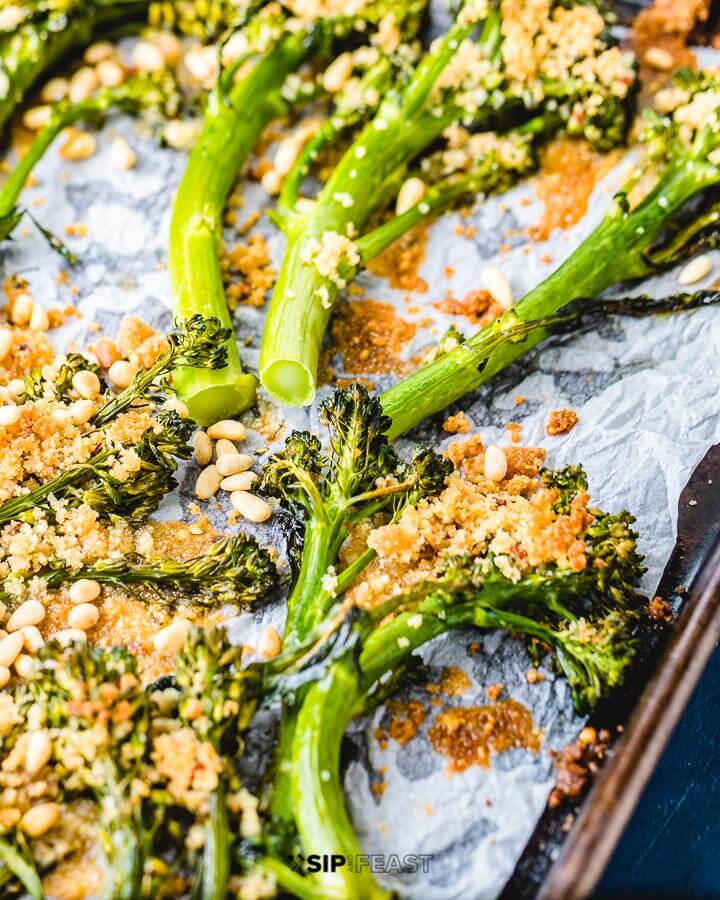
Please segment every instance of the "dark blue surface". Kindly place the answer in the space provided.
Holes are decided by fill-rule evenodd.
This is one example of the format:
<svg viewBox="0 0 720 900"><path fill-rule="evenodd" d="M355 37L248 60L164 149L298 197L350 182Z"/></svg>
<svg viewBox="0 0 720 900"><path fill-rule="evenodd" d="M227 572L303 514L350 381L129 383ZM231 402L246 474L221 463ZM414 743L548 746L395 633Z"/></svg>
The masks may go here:
<svg viewBox="0 0 720 900"><path fill-rule="evenodd" d="M609 865L597 893L604 900L626 897L720 898L720 650L716 650L691 701L662 758Z"/></svg>

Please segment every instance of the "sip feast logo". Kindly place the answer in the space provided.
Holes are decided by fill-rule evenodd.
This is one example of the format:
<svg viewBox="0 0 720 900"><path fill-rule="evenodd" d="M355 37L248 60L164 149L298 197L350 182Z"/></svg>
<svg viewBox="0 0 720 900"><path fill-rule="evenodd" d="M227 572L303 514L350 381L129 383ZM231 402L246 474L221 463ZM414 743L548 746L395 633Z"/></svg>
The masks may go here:
<svg viewBox="0 0 720 900"><path fill-rule="evenodd" d="M333 873L347 867L351 872L359 873L366 871L376 874L387 874L396 875L420 872L428 873L432 858L432 854L358 854L354 855L332 854L299 854L290 858L291 865L298 871L309 874L318 873Z"/></svg>

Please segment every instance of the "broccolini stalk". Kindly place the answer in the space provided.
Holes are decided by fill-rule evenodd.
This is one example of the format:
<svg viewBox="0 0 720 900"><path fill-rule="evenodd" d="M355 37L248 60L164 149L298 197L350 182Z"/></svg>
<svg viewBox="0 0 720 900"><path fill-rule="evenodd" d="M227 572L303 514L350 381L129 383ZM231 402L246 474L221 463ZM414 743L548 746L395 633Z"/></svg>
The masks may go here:
<svg viewBox="0 0 720 900"><path fill-rule="evenodd" d="M155 510L165 495L176 486L175 473L178 459L188 459L193 451L188 443L194 428L193 423L182 419L173 410L160 413L134 446L107 446L97 452L86 461L71 466L54 478L25 494L0 504L0 525L12 521L33 521L38 510L52 518L55 514L54 503L61 499L71 505L87 504L105 517L121 516L137 524L145 521L151 512ZM132 451L136 456L136 465L128 472L116 472L117 455L125 451Z"/></svg>
<svg viewBox="0 0 720 900"><path fill-rule="evenodd" d="M8 177L0 190L0 242L9 236L24 214L18 206L18 199L30 173L62 130L79 121L98 117L115 108L130 112L136 112L141 109L171 109L174 104L174 86L168 77L137 75L118 86L102 88L92 96L79 102L59 101L54 107L47 123Z"/></svg>
<svg viewBox="0 0 720 900"><path fill-rule="evenodd" d="M464 126L487 131L498 124L524 122L546 112L545 128L566 126L570 133L582 133L604 147L622 137L627 116L627 101L634 78L632 64L604 41L602 18L592 4L579 5L591 18L598 35L587 58L558 66L557 28L543 45L546 58L539 69L519 78L512 61L513 39L503 40L502 2L499 11L482 0L467 0L447 33L435 42L405 84L387 93L376 115L343 156L311 208L281 209L280 219L287 238L287 246L266 322L260 356L260 374L264 387L282 403L305 406L313 400L320 347L334 303L358 267L417 221L435 213L476 187L487 189L487 174L481 167L482 178L444 185L416 203L414 212L382 231L383 240L361 234L373 217L383 211L409 173L410 164L443 136L452 143L461 134L473 143ZM594 72L605 73L611 57L623 76L605 84ZM291 177L290 201L297 194L297 172ZM529 41L534 41L537 22L527 23ZM557 4L552 17L563 15L564 5Z"/></svg>
<svg viewBox="0 0 720 900"><path fill-rule="evenodd" d="M621 683L634 654L633 630L642 605L634 587L643 571L629 514L610 515L592 509L593 518L578 538L583 541L587 562L581 572L571 565L542 565L523 573L519 581L514 581L497 567L489 550L479 556L449 557L438 577L418 583L363 614L352 627L359 649L352 645L305 693L296 716L290 764L294 817L304 851L351 856L360 852L344 803L339 763L342 736L352 717L378 702L384 695L389 676L398 676L413 651L432 639L458 627L503 628L542 644L553 652L561 673L568 679L577 709L587 710ZM322 874L311 877L337 896L387 897L367 872L359 874L344 866L341 873ZM556 514L564 516L587 486L583 471L575 466L556 472L543 472L543 483L554 492Z"/></svg>
<svg viewBox="0 0 720 900"><path fill-rule="evenodd" d="M646 153L630 181L614 199L611 208L596 229L557 270L506 313L451 352L424 367L382 395L383 411L392 419L389 436L396 437L480 386L548 336L551 322L572 301L580 297L592 298L616 283L644 278L684 259L715 238L719 213L717 194L720 187L720 117L714 104L720 104L720 81L714 72L678 74L674 88L658 93L655 105L664 112L651 118L644 135Z"/></svg>
<svg viewBox="0 0 720 900"><path fill-rule="evenodd" d="M202 131L192 152L176 196L170 230L169 265L176 312L184 318L197 312L215 316L227 327L232 327L219 267L222 213L233 184L267 124L292 108L286 84L288 77L313 55L327 55L337 42L349 37L354 28L380 22L388 14L400 21L416 20L421 0L405 0L401 4L372 0L355 17L323 17L315 21L286 17L274 12L267 16L261 14L246 27L247 46L246 61L251 69L233 84L234 66L229 70L230 79L222 75L215 90L210 95ZM255 379L242 369L235 341L227 340L228 366L217 372L178 373L177 388L192 417L203 425L245 410L255 402Z"/></svg>
<svg viewBox="0 0 720 900"><path fill-rule="evenodd" d="M279 575L268 551L258 545L255 539L242 534L221 540L200 556L182 560L160 557L148 557L132 554L116 559L101 560L79 568L70 568L60 560L54 560L35 575L43 579L50 590L83 579L92 579L100 583L115 586L144 586L150 588L159 600L175 603L181 600L215 606L228 603L249 604L265 598L278 586Z"/></svg>
<svg viewBox="0 0 720 900"><path fill-rule="evenodd" d="M83 46L118 24L126 24L134 19L140 20L145 16L150 4L149 0L59 0L53 3L42 0L24 0L5 8L8 24L0 24L0 133L9 118L31 88L43 74L74 48Z"/></svg>

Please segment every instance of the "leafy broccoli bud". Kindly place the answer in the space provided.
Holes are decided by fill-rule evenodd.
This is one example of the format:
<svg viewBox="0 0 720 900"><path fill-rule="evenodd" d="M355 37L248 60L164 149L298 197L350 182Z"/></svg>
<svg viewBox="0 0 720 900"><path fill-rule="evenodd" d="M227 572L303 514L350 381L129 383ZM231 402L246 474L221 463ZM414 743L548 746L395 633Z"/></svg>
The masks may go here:
<svg viewBox="0 0 720 900"><path fill-rule="evenodd" d="M47 378L42 369L35 369L24 379L25 389L25 400L34 401L48 397L66 401L72 399L73 386L72 381L74 376L81 371L90 371L99 376L101 371L99 366L78 353L67 353L53 372L52 378Z"/></svg>
<svg viewBox="0 0 720 900"><path fill-rule="evenodd" d="M587 475L580 465L569 465L561 469L543 469L540 474L542 483L551 490L557 490L559 494L558 498L553 504L553 509L560 514L569 514L572 501L582 492L586 491L588 487Z"/></svg>

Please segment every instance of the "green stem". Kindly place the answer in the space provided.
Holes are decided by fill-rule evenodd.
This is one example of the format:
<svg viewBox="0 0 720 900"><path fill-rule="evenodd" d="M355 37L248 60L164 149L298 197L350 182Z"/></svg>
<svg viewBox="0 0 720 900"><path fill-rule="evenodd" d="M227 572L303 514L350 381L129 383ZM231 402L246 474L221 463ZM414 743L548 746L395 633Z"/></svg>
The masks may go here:
<svg viewBox="0 0 720 900"><path fill-rule="evenodd" d="M210 96L203 129L191 154L173 206L169 245L169 265L176 315L185 319L196 313L219 318L223 326L233 328L224 292L220 262L222 214L236 178L258 141L266 125L287 109L281 94L283 83L312 49L312 37L304 33L287 36L272 50L256 62L249 74L234 86L227 97L216 90ZM213 371L176 371L174 381L179 397L187 404L191 417L200 424L207 425L249 408L255 402L255 379L242 368L235 339L227 341L228 363L225 368Z"/></svg>
<svg viewBox="0 0 720 900"><path fill-rule="evenodd" d="M305 853L336 855L344 859L335 872L319 873L315 877L327 891L356 900L370 900L387 898L391 895L378 885L370 872L360 866L360 871L353 871L352 861L363 854L345 806L340 771L340 754L343 735L357 705L359 685L354 659L348 658L333 665L323 679L310 686L298 715L293 757L293 799L299 836Z"/></svg>
<svg viewBox="0 0 720 900"><path fill-rule="evenodd" d="M27 861L17 848L12 846L3 840L0 840L0 860L3 864L22 885L32 900L42 900L45 896L40 878L33 864Z"/></svg>
<svg viewBox="0 0 720 900"><path fill-rule="evenodd" d="M654 271L645 256L646 249L659 236L668 220L699 192L717 181L717 169L696 164L693 168L670 169L659 185L636 209L628 214L618 202L597 228L558 269L502 316L451 352L423 367L382 395L383 410L393 421L388 433L392 441L428 417L446 408L490 379L548 336L549 328L530 329L525 336L517 338L517 322L530 323L549 319L578 297L594 297L614 284L647 276Z"/></svg>
<svg viewBox="0 0 720 900"><path fill-rule="evenodd" d="M198 900L226 900L230 876L231 832L224 785L221 781L219 786L210 796L210 810L205 830L205 843L203 852L201 878Z"/></svg>
<svg viewBox="0 0 720 900"><path fill-rule="evenodd" d="M316 886L306 877L290 869L278 859L271 857L265 857L258 867L272 876L280 887L290 896L304 900L345 900L345 895L329 893L324 886Z"/></svg>
<svg viewBox="0 0 720 900"><path fill-rule="evenodd" d="M106 900L136 900L140 893L144 867L144 856L141 842L134 824L129 821L111 822L107 832L108 844L108 873L102 896Z"/></svg>

